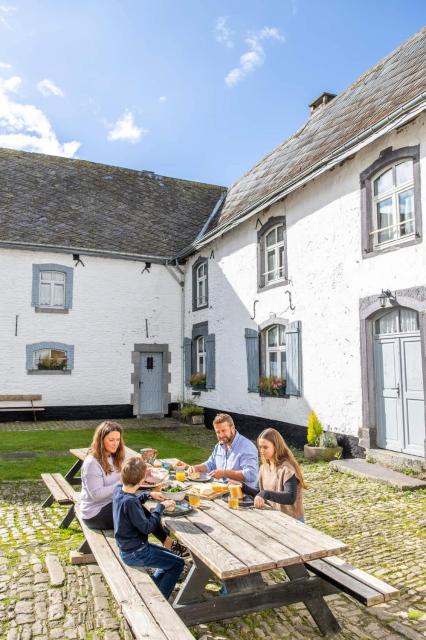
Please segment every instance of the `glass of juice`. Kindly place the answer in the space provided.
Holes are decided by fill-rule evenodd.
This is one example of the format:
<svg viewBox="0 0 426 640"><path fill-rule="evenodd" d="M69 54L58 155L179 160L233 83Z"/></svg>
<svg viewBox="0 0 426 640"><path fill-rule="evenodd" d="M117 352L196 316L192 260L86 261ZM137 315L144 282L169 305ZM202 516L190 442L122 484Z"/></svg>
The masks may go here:
<svg viewBox="0 0 426 640"><path fill-rule="evenodd" d="M176 466L176 480L181 482L185 481L186 476L185 475L185 467L181 466Z"/></svg>
<svg viewBox="0 0 426 640"><path fill-rule="evenodd" d="M240 484L230 484L229 483L228 488L230 492L230 497L239 499L243 497L242 492L242 485Z"/></svg>
<svg viewBox="0 0 426 640"><path fill-rule="evenodd" d="M190 506L194 508L198 508L200 506L201 500L201 495L189 494L189 502Z"/></svg>
<svg viewBox="0 0 426 640"><path fill-rule="evenodd" d="M232 497L232 495L230 495L228 499L228 507L232 509L237 509L239 506L239 499L236 497Z"/></svg>

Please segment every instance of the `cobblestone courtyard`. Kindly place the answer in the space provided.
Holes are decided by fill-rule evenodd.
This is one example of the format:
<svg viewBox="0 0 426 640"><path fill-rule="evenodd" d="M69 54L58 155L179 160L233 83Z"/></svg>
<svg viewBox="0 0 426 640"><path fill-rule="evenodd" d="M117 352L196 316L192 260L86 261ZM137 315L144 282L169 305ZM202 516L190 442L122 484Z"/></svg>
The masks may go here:
<svg viewBox="0 0 426 640"><path fill-rule="evenodd" d="M41 503L48 493L42 482L0 483L0 637L8 640L51 639L60 638L120 640L133 638L123 621L96 565L71 566L68 561L69 551L76 549L83 538L76 524L66 530L59 530L58 525L64 515L65 507L41 508ZM371 639L396 640L401 637L417 640L426 638L426 497L425 491L400 493L386 486L333 472L321 463L304 466L310 489L305 493L306 517L308 523L348 543L351 549L344 557L357 566L387 581L401 591L401 599L367 609L344 596L330 596L328 600L342 628L342 632L335 637L340 639ZM192 629L196 638L205 640L294 639L307 640L321 637L304 606L300 604L248 616L219 624L201 625ZM63 587L51 587L44 559L47 553L57 554L64 568L66 577ZM278 572L267 576L268 580L282 580ZM206 441L211 442L211 434L205 431ZM204 437L199 429L196 438Z"/></svg>

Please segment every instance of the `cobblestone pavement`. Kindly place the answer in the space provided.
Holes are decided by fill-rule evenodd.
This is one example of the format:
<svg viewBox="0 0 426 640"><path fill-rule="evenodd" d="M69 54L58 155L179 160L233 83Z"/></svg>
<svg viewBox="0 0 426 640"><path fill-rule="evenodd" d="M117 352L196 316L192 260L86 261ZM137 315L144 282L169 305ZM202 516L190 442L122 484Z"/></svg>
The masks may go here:
<svg viewBox="0 0 426 640"><path fill-rule="evenodd" d="M101 420L79 420L57 421L39 421L35 423L31 421L0 422L0 433L5 432L30 431L55 431L93 429L102 421ZM179 422L172 418L141 418L139 419L134 418L130 419L119 419L118 422L124 427L125 431L133 429L139 430L154 429L173 429L179 426Z"/></svg>
<svg viewBox="0 0 426 640"><path fill-rule="evenodd" d="M42 482L0 483L0 638L7 640L53 639L57 638L82 639L128 640L132 638L96 565L73 566L68 563L69 551L77 548L83 538L76 524L66 531L57 529L66 507L55 506L42 510L41 503L48 494ZM327 599L342 628L336 640L398 639L421 640L426 638L426 585L425 568L426 546L426 492L400 493L383 485L333 472L324 463L304 466L310 490L306 492L306 518L309 523L349 544L351 549L344 557L357 566L374 574L400 589L401 599L367 609L343 595L331 596ZM192 631L198 640L233 640L270 639L309 640L321 637L303 603L279 609L245 616L225 622L194 627ZM64 586L54 588L50 584L44 558L47 553L57 554L65 571ZM264 577L272 581L282 580L280 572L274 572Z"/></svg>

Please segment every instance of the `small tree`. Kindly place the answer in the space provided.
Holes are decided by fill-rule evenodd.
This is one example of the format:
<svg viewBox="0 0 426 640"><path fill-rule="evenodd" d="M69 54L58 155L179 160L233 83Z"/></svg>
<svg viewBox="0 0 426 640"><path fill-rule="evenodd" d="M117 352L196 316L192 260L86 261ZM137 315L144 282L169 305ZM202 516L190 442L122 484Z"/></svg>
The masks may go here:
<svg viewBox="0 0 426 640"><path fill-rule="evenodd" d="M320 445L320 439L324 429L315 412L316 411L311 411L308 418L307 431L307 440L309 445L317 447Z"/></svg>

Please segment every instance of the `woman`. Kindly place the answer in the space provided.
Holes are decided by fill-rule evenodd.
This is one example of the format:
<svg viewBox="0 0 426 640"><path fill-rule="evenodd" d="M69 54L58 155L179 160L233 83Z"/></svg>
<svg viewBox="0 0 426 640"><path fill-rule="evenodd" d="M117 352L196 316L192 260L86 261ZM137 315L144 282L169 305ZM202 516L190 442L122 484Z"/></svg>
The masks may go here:
<svg viewBox="0 0 426 640"><path fill-rule="evenodd" d="M296 519L304 522L303 511L303 489L307 488L301 468L291 451L278 431L272 428L268 428L261 433L256 441L260 454L262 463L259 472L259 491L243 484L243 492L254 497L254 508L264 508L267 503L275 509L279 510Z"/></svg>
<svg viewBox="0 0 426 640"><path fill-rule="evenodd" d="M120 475L125 456L125 449L122 426L118 422L104 421L96 428L90 449L83 463L81 471L81 484L80 511L85 524L92 529L113 529L112 497L115 486L121 482ZM162 543L164 547L180 555L186 553L186 548L169 536L169 532L160 523L154 534ZM152 499L161 501L165 499L160 492L151 492Z"/></svg>

